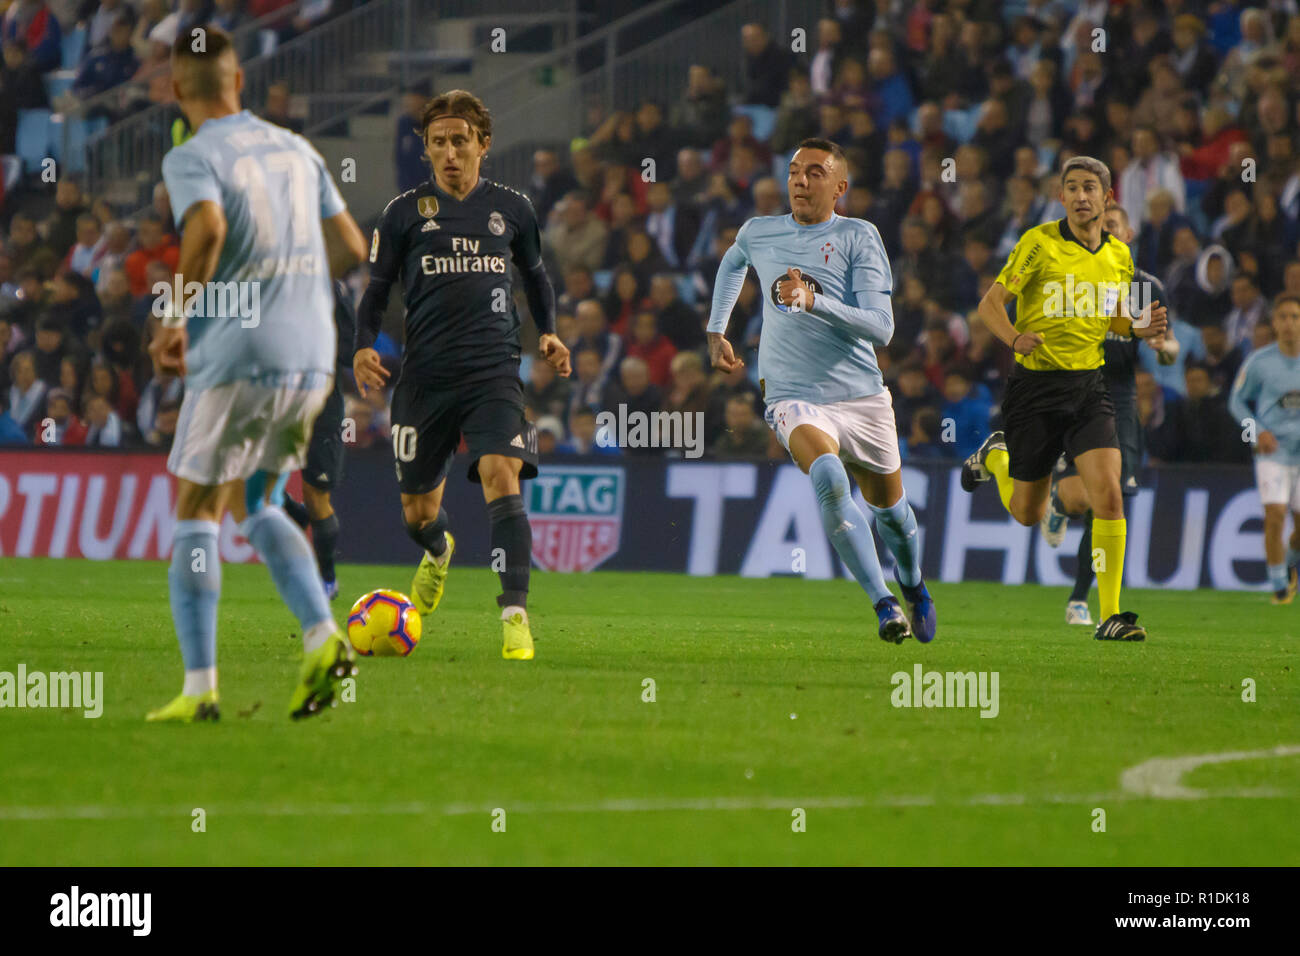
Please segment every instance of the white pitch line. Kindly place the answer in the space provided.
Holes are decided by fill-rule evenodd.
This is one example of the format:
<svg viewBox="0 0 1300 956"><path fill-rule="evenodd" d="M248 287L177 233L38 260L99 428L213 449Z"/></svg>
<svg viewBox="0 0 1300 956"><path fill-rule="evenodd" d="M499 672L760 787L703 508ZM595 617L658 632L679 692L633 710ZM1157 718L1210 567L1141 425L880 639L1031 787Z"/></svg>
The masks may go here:
<svg viewBox="0 0 1300 956"><path fill-rule="evenodd" d="M1239 790L1222 792L1207 791L1184 786L1181 779L1186 773L1204 765L1246 760L1294 756L1300 756L1300 746L1280 745L1270 749L1250 751L1231 751L1214 754L1154 758L1123 771L1120 782L1122 790L1135 796L1165 799L1204 799L1212 797L1276 797L1285 795L1278 791L1270 789Z"/></svg>

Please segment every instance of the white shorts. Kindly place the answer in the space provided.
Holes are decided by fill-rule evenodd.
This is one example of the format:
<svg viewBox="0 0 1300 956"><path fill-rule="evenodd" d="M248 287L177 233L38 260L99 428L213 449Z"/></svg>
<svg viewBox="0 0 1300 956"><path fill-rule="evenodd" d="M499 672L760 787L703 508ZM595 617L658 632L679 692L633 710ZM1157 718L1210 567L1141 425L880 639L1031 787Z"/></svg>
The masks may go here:
<svg viewBox="0 0 1300 956"><path fill-rule="evenodd" d="M1289 465L1257 456L1255 460L1255 471L1261 502L1266 505L1285 505L1295 512L1300 513L1300 464Z"/></svg>
<svg viewBox="0 0 1300 956"><path fill-rule="evenodd" d="M275 386L239 381L185 393L178 417L174 442L167 463L169 473L207 487L250 477L260 469L275 474L302 468L314 423L333 387L308 388Z"/></svg>
<svg viewBox="0 0 1300 956"><path fill-rule="evenodd" d="M898 470L901 465L896 425L890 392L886 389L875 395L822 405L799 400L778 400L768 405L765 414L765 421L776 433L783 447L789 452L789 436L799 425L811 425L828 434L838 442L840 459L877 473L888 474Z"/></svg>

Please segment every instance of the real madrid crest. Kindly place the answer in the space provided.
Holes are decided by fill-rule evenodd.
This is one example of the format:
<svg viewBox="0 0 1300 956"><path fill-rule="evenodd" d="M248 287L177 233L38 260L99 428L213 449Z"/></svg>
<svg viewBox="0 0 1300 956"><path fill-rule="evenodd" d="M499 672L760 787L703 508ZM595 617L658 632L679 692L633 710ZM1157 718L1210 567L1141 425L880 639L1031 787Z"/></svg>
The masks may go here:
<svg viewBox="0 0 1300 956"><path fill-rule="evenodd" d="M419 198L417 205L418 211L421 216L425 218L432 218L438 213L439 207L436 197L432 196L425 196Z"/></svg>
<svg viewBox="0 0 1300 956"><path fill-rule="evenodd" d="M503 234L505 230L505 223L502 216L499 212L495 211L489 215L488 225L489 231L494 235L499 236Z"/></svg>

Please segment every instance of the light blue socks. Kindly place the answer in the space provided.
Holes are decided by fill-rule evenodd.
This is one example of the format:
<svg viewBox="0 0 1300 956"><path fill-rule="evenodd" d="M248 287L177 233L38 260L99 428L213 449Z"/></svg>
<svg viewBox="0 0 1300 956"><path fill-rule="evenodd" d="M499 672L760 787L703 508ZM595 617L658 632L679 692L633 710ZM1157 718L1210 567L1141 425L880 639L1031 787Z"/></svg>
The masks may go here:
<svg viewBox="0 0 1300 956"><path fill-rule="evenodd" d="M868 504L876 517L876 530L896 559L900 582L907 587L915 587L921 583L920 553L916 519L904 493L894 505L888 508L881 508Z"/></svg>
<svg viewBox="0 0 1300 956"><path fill-rule="evenodd" d="M843 464L836 455L828 453L816 458L808 471L818 498L824 528L837 553L874 604L892 595L884 580L872 533L866 517L853 500L848 474Z"/></svg>

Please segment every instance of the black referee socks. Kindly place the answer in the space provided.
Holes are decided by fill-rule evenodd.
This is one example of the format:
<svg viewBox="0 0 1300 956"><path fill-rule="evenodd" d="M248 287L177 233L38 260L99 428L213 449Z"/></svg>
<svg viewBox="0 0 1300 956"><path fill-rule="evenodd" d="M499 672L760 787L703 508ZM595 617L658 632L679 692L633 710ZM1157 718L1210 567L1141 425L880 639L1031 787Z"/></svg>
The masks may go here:
<svg viewBox="0 0 1300 956"><path fill-rule="evenodd" d="M423 527L406 524L405 527L409 537L434 557L439 558L445 553L447 546L445 532L448 526L448 517L445 509L440 508L436 519Z"/></svg>
<svg viewBox="0 0 1300 956"><path fill-rule="evenodd" d="M521 495L517 494L499 498L487 504L490 527L491 563L499 572L503 594L497 598L499 607L519 606L525 608L530 575L532 535L530 526Z"/></svg>
<svg viewBox="0 0 1300 956"><path fill-rule="evenodd" d="M335 581L335 571L334 564L340 528L339 522L336 514L331 514L328 518L311 521L312 541L322 579L327 582Z"/></svg>

